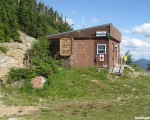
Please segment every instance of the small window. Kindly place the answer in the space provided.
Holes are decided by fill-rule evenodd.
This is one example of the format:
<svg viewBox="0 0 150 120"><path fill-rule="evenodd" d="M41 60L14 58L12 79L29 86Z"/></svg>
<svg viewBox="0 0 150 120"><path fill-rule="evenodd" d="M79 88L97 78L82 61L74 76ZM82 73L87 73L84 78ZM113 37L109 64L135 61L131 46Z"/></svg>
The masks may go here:
<svg viewBox="0 0 150 120"><path fill-rule="evenodd" d="M97 44L97 54L106 54L106 44Z"/></svg>

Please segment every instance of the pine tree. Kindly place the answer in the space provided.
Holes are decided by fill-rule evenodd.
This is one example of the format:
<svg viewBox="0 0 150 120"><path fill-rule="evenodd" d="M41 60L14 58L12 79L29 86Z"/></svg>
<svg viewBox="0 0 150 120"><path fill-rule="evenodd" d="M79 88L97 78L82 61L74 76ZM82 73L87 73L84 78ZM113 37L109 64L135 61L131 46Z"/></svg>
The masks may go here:
<svg viewBox="0 0 150 120"><path fill-rule="evenodd" d="M4 37L4 28L3 24L0 23L0 43L3 42L5 42Z"/></svg>
<svg viewBox="0 0 150 120"><path fill-rule="evenodd" d="M127 59L126 64L129 65L133 64L133 61L132 54L130 53L127 54Z"/></svg>
<svg viewBox="0 0 150 120"><path fill-rule="evenodd" d="M11 39L15 40L13 41L19 40L19 35L17 31L20 30L31 36L36 38L50 34L61 32L65 32L71 30L72 30L71 26L67 23L63 21L63 17L62 14L60 14L51 7L45 6L45 4L40 2L41 3L37 4L36 0L1 0L0 3L0 9L1 7L0 14L0 42L10 42Z"/></svg>
<svg viewBox="0 0 150 120"><path fill-rule="evenodd" d="M18 11L17 16L18 14L18 21L21 28L21 31L22 29L25 33L26 31L26 30L28 23L28 15L26 3L24 0L21 0L19 3Z"/></svg>

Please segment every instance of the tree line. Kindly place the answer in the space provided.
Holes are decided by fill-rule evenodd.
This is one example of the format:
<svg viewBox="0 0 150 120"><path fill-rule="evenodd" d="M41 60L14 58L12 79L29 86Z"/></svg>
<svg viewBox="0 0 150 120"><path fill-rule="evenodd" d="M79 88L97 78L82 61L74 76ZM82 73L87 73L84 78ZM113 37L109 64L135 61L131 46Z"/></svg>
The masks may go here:
<svg viewBox="0 0 150 120"><path fill-rule="evenodd" d="M48 34L52 34L56 33L69 31L73 29L72 28L66 21L66 19L64 20L63 16L51 7L47 6L44 3L40 2L38 4L36 0L0 0L0 42L9 42L13 40L14 41L19 41L19 37L18 30L20 30L33 37L36 38L47 35Z"/></svg>

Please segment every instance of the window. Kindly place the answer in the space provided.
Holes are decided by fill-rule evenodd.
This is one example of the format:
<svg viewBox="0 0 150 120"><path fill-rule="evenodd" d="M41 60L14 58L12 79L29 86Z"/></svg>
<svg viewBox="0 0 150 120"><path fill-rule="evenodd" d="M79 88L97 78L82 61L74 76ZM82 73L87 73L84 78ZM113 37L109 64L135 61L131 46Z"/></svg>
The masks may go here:
<svg viewBox="0 0 150 120"><path fill-rule="evenodd" d="M97 44L97 54L106 54L106 44Z"/></svg>

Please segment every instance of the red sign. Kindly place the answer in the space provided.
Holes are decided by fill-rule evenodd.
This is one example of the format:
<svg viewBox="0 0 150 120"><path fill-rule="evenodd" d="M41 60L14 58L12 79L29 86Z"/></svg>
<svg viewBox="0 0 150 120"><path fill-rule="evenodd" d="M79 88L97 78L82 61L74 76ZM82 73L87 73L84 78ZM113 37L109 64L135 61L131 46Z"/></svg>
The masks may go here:
<svg viewBox="0 0 150 120"><path fill-rule="evenodd" d="M100 61L104 61L104 55L100 55L99 59Z"/></svg>

